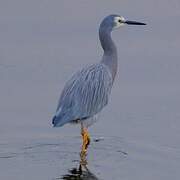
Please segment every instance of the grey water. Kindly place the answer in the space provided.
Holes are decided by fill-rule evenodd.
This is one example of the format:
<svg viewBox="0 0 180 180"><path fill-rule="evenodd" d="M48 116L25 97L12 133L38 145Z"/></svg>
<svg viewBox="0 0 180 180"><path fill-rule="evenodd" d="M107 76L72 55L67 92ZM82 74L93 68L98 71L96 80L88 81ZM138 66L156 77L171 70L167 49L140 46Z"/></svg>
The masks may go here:
<svg viewBox="0 0 180 180"><path fill-rule="evenodd" d="M141 0L133 1L84 1L80 0L76 1L43 1L39 0L23 1L1 0L0 5L0 115L0 179L7 180L28 180L33 179L44 180L67 179L134 180L179 180L180 176L180 82L180 55L179 51L180 41L179 31L180 5L178 0L169 1L165 0L153 1L145 1ZM71 75L85 65L100 61L102 52L98 38L98 29L100 21L107 15L113 13L119 14L131 20L137 20L148 23L146 27L123 27L117 31L113 32L113 38L117 45L119 57L118 72L108 105L101 113L98 122L89 129L92 139L87 158L87 168L79 169L80 158L79 154L81 146L80 127L69 125L59 128L52 128L51 120L56 108L59 96L64 84Z"/></svg>

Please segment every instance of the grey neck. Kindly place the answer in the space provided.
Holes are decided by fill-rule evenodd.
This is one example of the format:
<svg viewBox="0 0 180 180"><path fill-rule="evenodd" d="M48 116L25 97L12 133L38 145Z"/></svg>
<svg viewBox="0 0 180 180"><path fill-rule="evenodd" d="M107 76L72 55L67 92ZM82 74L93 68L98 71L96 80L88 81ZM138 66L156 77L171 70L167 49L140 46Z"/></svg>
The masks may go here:
<svg viewBox="0 0 180 180"><path fill-rule="evenodd" d="M101 63L102 63L108 66L110 71L112 75L113 80L113 82L117 71L117 50L115 45L111 37L111 29L107 29L102 27L100 27L99 32L99 37L102 47L104 51L103 57Z"/></svg>

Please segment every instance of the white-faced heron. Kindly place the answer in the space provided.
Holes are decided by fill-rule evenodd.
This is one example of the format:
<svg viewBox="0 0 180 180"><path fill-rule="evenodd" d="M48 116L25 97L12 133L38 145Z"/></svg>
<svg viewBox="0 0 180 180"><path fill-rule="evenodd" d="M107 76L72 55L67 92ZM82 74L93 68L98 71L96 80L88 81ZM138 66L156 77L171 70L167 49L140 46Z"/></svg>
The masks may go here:
<svg viewBox="0 0 180 180"><path fill-rule="evenodd" d="M111 37L111 32L115 29L120 27L126 24L131 25L147 25L144 23L138 22L125 20L125 18L121 16L117 15L109 15L101 22L99 30L99 37L104 53L102 59L99 63L91 65L74 74L70 80L66 84L61 94L60 98L55 115L53 118L52 123L55 127L59 127L67 123L75 122L79 122L81 125L81 133L83 142L82 147L81 154L86 154L88 146L90 142L90 137L87 128L89 124L87 119L92 119L107 105L112 86L116 75L117 69L117 60L118 60L116 47Z"/></svg>

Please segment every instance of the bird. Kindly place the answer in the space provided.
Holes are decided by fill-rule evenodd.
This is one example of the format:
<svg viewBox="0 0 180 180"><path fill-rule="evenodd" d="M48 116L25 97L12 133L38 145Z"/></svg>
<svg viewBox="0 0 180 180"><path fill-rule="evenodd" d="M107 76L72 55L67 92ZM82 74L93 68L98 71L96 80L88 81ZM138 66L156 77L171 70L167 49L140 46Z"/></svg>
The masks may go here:
<svg viewBox="0 0 180 180"><path fill-rule="evenodd" d="M88 66L83 68L74 74L66 83L60 97L55 114L52 120L53 127L60 127L67 123L71 123L75 122L80 124L81 126L82 145L80 154L85 155L87 154L87 150L90 143L90 135L88 131L88 127L93 123L86 123L93 121L104 107L108 104L108 102L112 87L116 76L118 64L118 58L116 45L112 39L111 34L112 31L122 26L127 25L147 25L141 22L133 21L126 20L123 16L112 14L104 18L100 24L99 31L99 38L103 51L103 55L101 60L97 63Z"/></svg>

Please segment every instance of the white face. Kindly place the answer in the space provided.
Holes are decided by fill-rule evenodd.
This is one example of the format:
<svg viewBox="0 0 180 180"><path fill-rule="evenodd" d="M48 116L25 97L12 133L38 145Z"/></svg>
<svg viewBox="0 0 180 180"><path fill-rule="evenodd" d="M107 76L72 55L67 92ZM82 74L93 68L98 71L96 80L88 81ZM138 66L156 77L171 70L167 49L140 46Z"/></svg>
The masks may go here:
<svg viewBox="0 0 180 180"><path fill-rule="evenodd" d="M114 18L114 25L113 29L116 29L120 27L121 26L125 25L124 21L125 23L125 18L121 16L118 16Z"/></svg>

